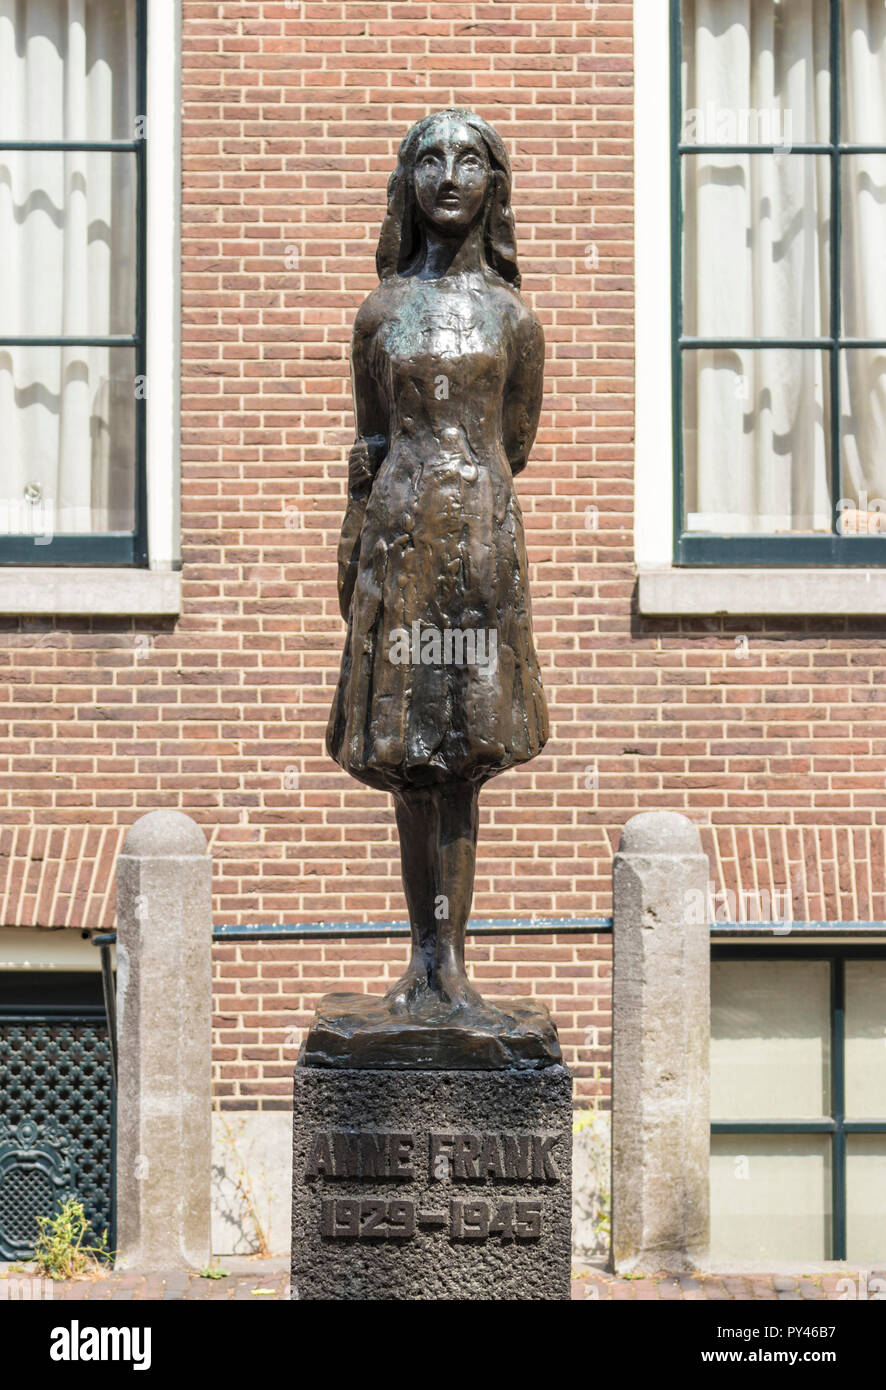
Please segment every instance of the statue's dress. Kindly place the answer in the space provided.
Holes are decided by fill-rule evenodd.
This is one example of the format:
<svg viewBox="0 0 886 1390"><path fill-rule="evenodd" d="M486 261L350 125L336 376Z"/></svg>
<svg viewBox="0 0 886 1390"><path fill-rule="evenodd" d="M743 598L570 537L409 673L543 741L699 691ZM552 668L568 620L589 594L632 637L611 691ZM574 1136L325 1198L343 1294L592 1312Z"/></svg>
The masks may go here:
<svg viewBox="0 0 886 1390"><path fill-rule="evenodd" d="M327 731L327 750L347 772L371 786L396 791L449 781L481 782L536 755L547 741L548 717L533 638L523 524L504 441L505 418L530 340L542 340L537 323L511 287L475 273L449 282L393 277L370 296L358 315L354 330L355 393L364 373L388 447L373 482L363 516L356 573L340 676ZM445 632L471 634L474 649L452 636L447 656ZM485 665L465 658L486 655Z"/></svg>

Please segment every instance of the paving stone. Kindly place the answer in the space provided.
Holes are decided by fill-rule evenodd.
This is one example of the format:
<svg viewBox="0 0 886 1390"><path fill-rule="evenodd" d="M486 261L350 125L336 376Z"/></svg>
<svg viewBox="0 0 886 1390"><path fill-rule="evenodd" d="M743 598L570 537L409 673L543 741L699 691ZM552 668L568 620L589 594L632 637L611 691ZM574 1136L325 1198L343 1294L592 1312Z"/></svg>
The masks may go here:
<svg viewBox="0 0 886 1390"><path fill-rule="evenodd" d="M164 1287L163 1298L168 1301L180 1298L188 1285L190 1275L184 1271L170 1271L164 1274Z"/></svg>
<svg viewBox="0 0 886 1390"><path fill-rule="evenodd" d="M723 1275L693 1276L663 1272L636 1281L594 1271L572 1279L571 1298L576 1301L610 1302L614 1301L827 1301L841 1298L841 1283L849 1276L823 1275L821 1288L810 1280L781 1275L750 1277ZM288 1299L289 1281L284 1257L274 1261L267 1261L246 1272L241 1269L222 1280L201 1279L197 1271L113 1271L98 1280L80 1280L55 1283L52 1290L55 1301L144 1301L159 1300L275 1302ZM270 1292L255 1293L256 1288Z"/></svg>
<svg viewBox="0 0 886 1390"><path fill-rule="evenodd" d="M596 1284L590 1284L586 1281L576 1281L573 1285L571 1296L573 1300L592 1301L598 1301L602 1299L608 1299L608 1290Z"/></svg>
<svg viewBox="0 0 886 1390"><path fill-rule="evenodd" d="M208 1288L203 1288L203 1284L208 1284L212 1281L198 1280L191 1280L180 1296L182 1300L204 1300L211 1299L215 1294L215 1290Z"/></svg>

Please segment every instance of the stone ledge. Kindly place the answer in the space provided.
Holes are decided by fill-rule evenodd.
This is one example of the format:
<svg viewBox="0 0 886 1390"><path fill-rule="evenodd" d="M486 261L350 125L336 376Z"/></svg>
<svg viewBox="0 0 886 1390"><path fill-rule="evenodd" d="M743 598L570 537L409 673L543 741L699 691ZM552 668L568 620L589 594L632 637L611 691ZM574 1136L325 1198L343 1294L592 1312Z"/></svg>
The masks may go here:
<svg viewBox="0 0 886 1390"><path fill-rule="evenodd" d="M181 612L181 572L129 568L0 566L0 613L29 615L176 616Z"/></svg>
<svg viewBox="0 0 886 1390"><path fill-rule="evenodd" d="M839 567L829 568L761 568L678 567L641 569L638 575L638 611L645 616L808 616L829 617L853 615L882 616L886 609L886 568Z"/></svg>

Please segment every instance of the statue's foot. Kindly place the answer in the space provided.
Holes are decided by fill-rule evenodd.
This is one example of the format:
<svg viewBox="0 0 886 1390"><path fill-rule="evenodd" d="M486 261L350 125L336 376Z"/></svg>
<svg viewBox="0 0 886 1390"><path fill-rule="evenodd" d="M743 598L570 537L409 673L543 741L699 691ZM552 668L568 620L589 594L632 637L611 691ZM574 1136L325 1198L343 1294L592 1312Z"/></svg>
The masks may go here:
<svg viewBox="0 0 886 1390"><path fill-rule="evenodd" d="M487 1007L478 991L470 984L463 969L454 966L439 969L436 974L434 991L443 1003L455 1008L483 1008Z"/></svg>
<svg viewBox="0 0 886 1390"><path fill-rule="evenodd" d="M415 1011L420 1005L431 997L431 990L426 969L419 965L411 964L403 976L387 990L384 997L392 1013L399 1014Z"/></svg>

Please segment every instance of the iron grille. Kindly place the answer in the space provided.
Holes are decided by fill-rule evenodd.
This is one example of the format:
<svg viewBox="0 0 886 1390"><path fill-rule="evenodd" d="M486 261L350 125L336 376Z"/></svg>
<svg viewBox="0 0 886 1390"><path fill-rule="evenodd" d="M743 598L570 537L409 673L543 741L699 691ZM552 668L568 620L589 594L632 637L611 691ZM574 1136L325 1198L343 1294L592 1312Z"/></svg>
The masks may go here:
<svg viewBox="0 0 886 1390"><path fill-rule="evenodd" d="M52 1215L69 1195L82 1203L96 1240L106 1229L113 1244L112 1218L113 1108L111 1057L106 1026L98 1019L0 1019L0 1259L22 1259L32 1254L37 1234L37 1216Z"/></svg>

